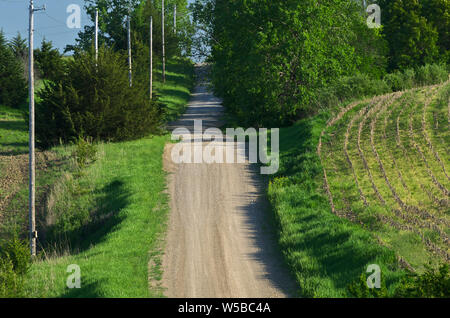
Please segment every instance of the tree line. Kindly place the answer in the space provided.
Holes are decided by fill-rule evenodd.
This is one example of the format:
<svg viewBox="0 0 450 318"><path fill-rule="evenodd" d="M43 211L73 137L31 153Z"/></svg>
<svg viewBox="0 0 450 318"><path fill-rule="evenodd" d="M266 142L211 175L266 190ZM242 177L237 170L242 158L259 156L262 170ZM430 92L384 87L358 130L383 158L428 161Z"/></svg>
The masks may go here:
<svg viewBox="0 0 450 318"><path fill-rule="evenodd" d="M36 116L36 142L39 147L46 148L62 142L76 141L79 137L91 137L95 140L120 141L142 137L159 129L164 116L164 106L158 100L157 95L150 101L149 94L149 28L150 16L153 16L153 48L155 66L161 63L162 36L161 1L143 0L85 0L85 9L93 23L95 19L95 11L99 10L99 42L100 46L98 60L95 59L94 38L94 27L88 24L78 35L75 45L67 45L64 51L70 55L63 55L48 41L43 41L41 47L35 51L36 66L44 87L37 92ZM27 42L19 35L8 42L0 32L0 103L12 107L23 107L26 113L27 84L28 52ZM194 29L188 17L187 0L165 0L166 57L170 58L177 56L189 56L191 44L190 39ZM133 84L131 88L128 80L126 16L130 14L133 70ZM177 31L175 32L173 22L173 7L177 5Z"/></svg>
<svg viewBox="0 0 450 318"><path fill-rule="evenodd" d="M428 63L449 64L449 0L387 0L377 1L381 8L382 28L368 28L366 8L362 5L373 1L324 0L319 2L315 0L240 0L236 1L216 0L197 0L192 6L195 20L207 36L206 41L211 49L209 60L213 62L212 80L217 94L223 98L228 111L235 115L245 125L288 125L301 118L317 112L324 90L340 84L340 80L356 76L355 85L365 85L360 80L383 80L388 73L397 73L415 69Z"/></svg>

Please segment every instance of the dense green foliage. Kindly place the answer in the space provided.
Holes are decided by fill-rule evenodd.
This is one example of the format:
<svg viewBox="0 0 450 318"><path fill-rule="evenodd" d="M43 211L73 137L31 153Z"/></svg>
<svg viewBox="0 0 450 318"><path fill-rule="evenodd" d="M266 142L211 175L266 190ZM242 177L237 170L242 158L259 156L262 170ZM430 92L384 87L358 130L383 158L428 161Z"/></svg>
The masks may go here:
<svg viewBox="0 0 450 318"><path fill-rule="evenodd" d="M62 56L57 49L52 46L52 42L43 40L40 48L34 51L36 64L40 72L40 77L49 80L56 81L63 76L65 69L65 64Z"/></svg>
<svg viewBox="0 0 450 318"><path fill-rule="evenodd" d="M422 298L427 297L450 298L450 273L448 264L446 264L441 266L438 270L434 270L432 267L428 267L424 274L411 273L408 277L404 278L400 286L397 290L395 294L396 297L405 297L409 298L418 297Z"/></svg>
<svg viewBox="0 0 450 318"><path fill-rule="evenodd" d="M130 88L128 79L126 61L121 54L108 49L101 49L97 63L91 53L80 53L71 61L67 65L67 72L58 81L46 83L44 88L39 92L40 101L37 106L36 116L37 128L36 133L38 145L45 148L59 143L75 140L80 136L91 137L95 140L117 141L143 137L157 129L161 116L159 103L149 100L147 88L137 81Z"/></svg>
<svg viewBox="0 0 450 318"><path fill-rule="evenodd" d="M28 57L28 51L27 40L23 38L22 37L20 33L18 33L10 42L9 44L14 53L15 57L24 60Z"/></svg>
<svg viewBox="0 0 450 318"><path fill-rule="evenodd" d="M403 71L397 71L387 74L382 78L378 79L372 78L366 74L360 74L352 76L341 77L329 85L318 90L317 104L315 106L316 109L335 109L340 103L363 98L375 96L397 91L409 89L426 85L440 84L449 78L449 73L445 66L437 64L428 64L415 69L407 69Z"/></svg>
<svg viewBox="0 0 450 318"><path fill-rule="evenodd" d="M374 288L372 289L368 288L367 283L368 274L361 274L360 279L354 282L348 286L348 291L352 297L361 298L384 298L392 296L398 298L450 298L450 276L448 264L444 264L437 269L433 269L432 267L428 267L424 273L420 274L411 272L404 276L396 287L393 295L390 295L385 285L383 283L380 289ZM381 282L384 282L382 274L381 276Z"/></svg>
<svg viewBox="0 0 450 318"><path fill-rule="evenodd" d="M208 37L207 43L211 48L210 60L214 63L213 72L213 82L217 94L224 98L225 107L245 125L288 125L300 118L316 113L324 92L346 80L363 80L368 89L374 83L373 93L396 88L397 84L392 82L398 74L380 81L387 71L406 70L413 72L425 64L445 64L448 60L449 4L447 0L380 1L382 28L372 30L367 26L365 8L361 5L364 1L326 0L319 4L315 1L263 1L241 0L232 2L219 0L198 0L193 5L194 17L199 27Z"/></svg>
<svg viewBox="0 0 450 318"><path fill-rule="evenodd" d="M15 236L8 241L0 242L0 298L19 297L23 297L25 294L24 286L25 282L25 277L29 271L31 265L28 246L26 242L21 240Z"/></svg>
<svg viewBox="0 0 450 318"><path fill-rule="evenodd" d="M0 104L2 104L13 107L17 107L26 101L27 93L27 87L24 75L23 67L19 60L15 58L13 51L7 43L3 33L0 30Z"/></svg>
<svg viewBox="0 0 450 318"><path fill-rule="evenodd" d="M409 68L435 62L442 62L449 63L449 42L450 36L449 32L450 28L450 4L448 0L382 0L378 2L382 10L382 17L383 33L389 45L389 70Z"/></svg>
<svg viewBox="0 0 450 318"><path fill-rule="evenodd" d="M367 28L359 7L354 1L334 0L325 1L319 5L314 0L302 1L219 1L208 1L207 6L198 6L196 16L200 23L209 26L211 40L213 67L213 82L217 94L223 97L227 109L238 116L245 124L264 125L288 124L310 112L312 103L317 99L317 90L339 77L352 75L359 71L378 78L383 74L386 60L383 56L385 45L377 30ZM213 10L211 14L200 10Z"/></svg>

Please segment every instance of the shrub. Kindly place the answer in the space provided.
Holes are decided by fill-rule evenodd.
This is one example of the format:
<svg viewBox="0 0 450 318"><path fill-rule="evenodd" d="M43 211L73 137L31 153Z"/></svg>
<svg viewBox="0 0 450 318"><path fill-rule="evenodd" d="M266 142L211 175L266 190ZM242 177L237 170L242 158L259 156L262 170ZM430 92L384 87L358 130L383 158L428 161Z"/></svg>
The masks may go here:
<svg viewBox="0 0 450 318"><path fill-rule="evenodd" d="M436 270L427 265L425 273L420 274L408 272L396 287L392 295L388 293L388 292L384 285L385 279L381 279L382 285L380 289L369 289L366 282L367 277L364 273L359 279L348 286L348 291L353 297L362 298L384 298L392 296L398 298L446 298L450 297L450 276L448 263L441 266Z"/></svg>
<svg viewBox="0 0 450 318"><path fill-rule="evenodd" d="M403 89L403 80L402 76L400 72L396 72L388 74L384 77L384 79L391 91L399 91Z"/></svg>
<svg viewBox="0 0 450 318"><path fill-rule="evenodd" d="M415 78L416 74L414 70L415 69L406 69L402 74L403 89L409 89L414 87L415 85Z"/></svg>
<svg viewBox="0 0 450 318"><path fill-rule="evenodd" d="M335 90L338 97L340 101L351 99L357 97L380 95L385 93L389 91L389 88L386 83L380 80L372 79L367 75L363 74L359 74L357 75L348 77L344 77L338 80L335 85Z"/></svg>
<svg viewBox="0 0 450 318"><path fill-rule="evenodd" d="M27 87L26 82L23 76L24 73L22 64L19 60L15 58L14 54L10 47L7 45L6 40L2 32L0 30L0 104L2 104L13 107L18 107L26 101L27 95Z"/></svg>
<svg viewBox="0 0 450 318"><path fill-rule="evenodd" d="M381 288L369 288L367 285L367 275L362 273L358 280L354 282L347 287L349 293L352 297L359 298L383 298L388 297L388 291L385 285L385 280L381 272Z"/></svg>
<svg viewBox="0 0 450 318"><path fill-rule="evenodd" d="M97 150L95 146L92 142L92 138L86 138L79 137L76 144L76 148L73 154L76 160L78 168L81 172L89 163L95 162L96 158Z"/></svg>
<svg viewBox="0 0 450 318"><path fill-rule="evenodd" d="M162 116L158 102L149 100L146 86L137 81L129 88L126 61L124 56L109 49L102 49L99 53L99 58L97 63L92 53L81 53L76 55L73 60L67 63L67 72L58 81L45 83L45 87L38 93L41 100L37 105L36 118L36 135L38 145L43 149L62 142L76 141L80 136L89 137L96 141L100 140L109 141L120 141L141 138L157 130Z"/></svg>
<svg viewBox="0 0 450 318"><path fill-rule="evenodd" d="M436 271L428 265L424 274L411 274L404 278L401 284L395 294L396 297L421 298L446 298L450 297L450 280L449 265L445 264L440 266Z"/></svg>
<svg viewBox="0 0 450 318"><path fill-rule="evenodd" d="M20 297L24 296L24 281L31 265L30 257L27 242L20 240L15 235L12 239L0 245L0 298L7 297Z"/></svg>
<svg viewBox="0 0 450 318"><path fill-rule="evenodd" d="M443 82L447 80L449 75L445 65L433 64L428 64L418 68L417 71L416 80L417 84L422 85L430 85L437 84Z"/></svg>

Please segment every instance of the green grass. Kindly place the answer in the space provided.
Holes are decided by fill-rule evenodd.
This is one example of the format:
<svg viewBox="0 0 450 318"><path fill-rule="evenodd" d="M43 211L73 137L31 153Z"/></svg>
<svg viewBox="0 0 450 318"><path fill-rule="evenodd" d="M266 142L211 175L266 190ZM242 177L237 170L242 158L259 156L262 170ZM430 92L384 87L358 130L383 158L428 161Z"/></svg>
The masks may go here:
<svg viewBox="0 0 450 318"><path fill-rule="evenodd" d="M162 169L162 153L168 136L161 136L123 143L99 144L99 160L90 166L80 178L68 181L70 184L74 182L85 191L72 196L73 204L77 204L77 209L95 210L96 215L107 216L94 231L90 231L80 238L79 252L71 252L64 256L50 256L34 264L28 280L27 290L30 297L135 297L162 296L157 289L150 291L148 283L148 266L151 252L154 265L158 263L159 239L165 228L167 209L167 200L163 192L165 185L165 175ZM69 264L78 264L81 269L81 289L67 289L66 284L67 275L66 270ZM70 198L70 194L66 193L59 198L64 199Z"/></svg>
<svg viewBox="0 0 450 318"><path fill-rule="evenodd" d="M23 117L21 109L15 109L1 105L0 106L0 155L13 155L27 153L28 151L28 135L27 126L23 119Z"/></svg>
<svg viewBox="0 0 450 318"><path fill-rule="evenodd" d="M168 207L165 191L165 174L162 168L162 156L165 143L169 141L169 135L151 137L129 142L97 144L99 158L80 173L75 166L73 155L76 146L59 146L49 150L56 161L60 161L55 169L38 169L37 177L40 206L38 206L38 229L43 249L34 263L26 281L27 297L162 297L162 291L158 284L161 277L160 240L164 232ZM167 81L165 85L155 82L155 91L167 108L168 120L172 120L183 113L190 96L194 77L192 64L186 59L174 59L167 62ZM28 150L28 133L20 111L0 107L0 150L9 155L25 154ZM26 181L18 191L8 208L18 212L13 221L26 229L27 221L26 205L28 191ZM67 289L67 265L78 264L81 268L81 289ZM45 242L45 238L59 239ZM149 289L149 275L153 282Z"/></svg>
<svg viewBox="0 0 450 318"><path fill-rule="evenodd" d="M442 219L448 217L448 207L436 207L420 187L420 182L429 187L435 196L442 199L442 194L430 184L430 178L418 153L414 152L408 133L409 129L408 118L413 117L412 125L416 135L416 141L425 152L431 170L441 182L448 186L442 171L427 147L422 131L421 121L426 91L420 90L416 93L407 94L382 111L375 112L368 117L361 131L361 148L366 158L368 167L372 172L373 181L386 201L386 205L380 204L359 153L357 143L359 125L365 115L357 116L369 103L363 101L330 127L325 124L333 117L329 112L323 112L313 117L302 120L292 126L280 130L280 170L271 179L268 190L268 195L278 222L279 232L279 242L287 263L296 277L301 297L345 297L352 296L347 287L359 280L370 264L379 264L382 270L383 283L387 288L387 295L394 295L406 273L402 268L406 259L420 274L428 262L432 261L434 267L443 262L441 258L429 252L418 233L396 228L380 220L380 216L391 219L401 225L407 225L421 230L423 234L444 249L446 244L438 243L440 237L430 228L423 228L434 223L425 217L409 214L410 219L400 218L393 210L399 208L386 183L370 144L371 123L378 113L378 120L374 128L374 143L387 174L399 196L410 205L419 204L434 216ZM426 129L441 156L447 162L448 149L441 143L448 139L448 127L447 118L442 119L433 114L447 115L448 87L446 96L437 91L426 113L427 122ZM347 128L349 132L348 152L360 188L367 200L369 206L364 206L352 171L344 153L344 142ZM410 154L406 157L396 143L396 117L400 118L401 141ZM330 202L325 190L323 167L325 167L336 213L332 212ZM322 161L317 152L320 135L323 130L327 131L322 139ZM408 187L403 188L398 176L398 169L402 172ZM382 136L386 124L386 139ZM396 160L397 166L393 164L392 158ZM354 118L353 127L350 122Z"/></svg>
<svg viewBox="0 0 450 318"><path fill-rule="evenodd" d="M369 264L378 264L382 270L384 282L391 293L404 273L398 269L394 252L380 245L370 231L332 213L328 200L323 189L323 173L317 150L319 137L330 115L325 113L300 121L291 127L280 129L280 168L269 184L268 195L278 221L279 231L279 243L288 264L296 278L302 297L349 297L347 286L356 281L365 273Z"/></svg>
<svg viewBox="0 0 450 318"><path fill-rule="evenodd" d="M164 85L159 79L162 77L161 67L156 67L155 74L159 81L154 83L154 88L162 103L166 105L166 121L172 121L176 119L185 112L187 103L190 97L190 92L193 87L193 83L192 79L194 76L194 70L193 65L188 62L184 59L178 58L180 59L173 59L166 62L166 82Z"/></svg>

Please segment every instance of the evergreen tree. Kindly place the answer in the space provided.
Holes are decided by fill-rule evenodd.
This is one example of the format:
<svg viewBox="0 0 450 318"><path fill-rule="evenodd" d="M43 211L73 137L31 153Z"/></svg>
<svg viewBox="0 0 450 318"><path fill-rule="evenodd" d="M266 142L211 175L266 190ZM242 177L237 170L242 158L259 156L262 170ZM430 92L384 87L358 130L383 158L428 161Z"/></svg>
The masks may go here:
<svg viewBox="0 0 450 318"><path fill-rule="evenodd" d="M127 72L126 60L123 55L107 48L102 48L99 52L98 62L96 61L92 52L81 52L75 55L73 60L67 62L67 71L61 78L54 82L46 82L44 88L38 92L41 101L36 105L36 136L38 145L43 149L59 143L73 141L80 137L91 137L95 140L114 141L120 141L143 137L158 129L162 114L158 102L148 100L148 89L138 82L129 87Z"/></svg>
<svg viewBox="0 0 450 318"><path fill-rule="evenodd" d="M57 49L53 47L51 41L46 41L44 38L39 49L35 50L35 55L36 65L40 72L42 78L51 80L55 81L63 75L64 71L64 62L61 55Z"/></svg>
<svg viewBox="0 0 450 318"><path fill-rule="evenodd" d="M28 49L27 40L23 38L22 38L20 33L18 33L16 37L13 38L10 42L10 46L12 49L16 58L23 60L26 60L28 56Z"/></svg>
<svg viewBox="0 0 450 318"><path fill-rule="evenodd" d="M6 39L2 31L0 29L0 104L2 104L13 107L18 107L26 101L27 93L27 86L23 75L24 73L22 65L15 57L13 51L7 43Z"/></svg>

